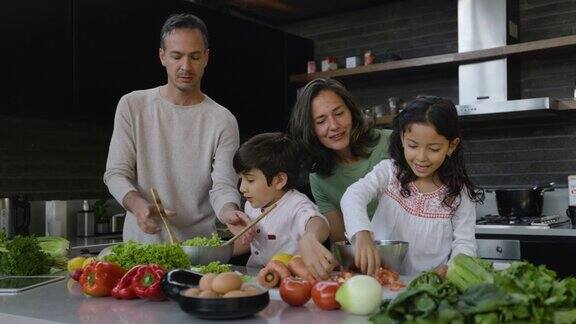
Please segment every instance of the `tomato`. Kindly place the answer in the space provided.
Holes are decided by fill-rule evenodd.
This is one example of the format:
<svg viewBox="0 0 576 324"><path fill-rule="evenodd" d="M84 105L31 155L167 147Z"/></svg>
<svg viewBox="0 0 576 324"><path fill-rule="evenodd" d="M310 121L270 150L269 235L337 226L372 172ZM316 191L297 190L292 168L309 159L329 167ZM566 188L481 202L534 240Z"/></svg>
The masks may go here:
<svg viewBox="0 0 576 324"><path fill-rule="evenodd" d="M309 281L294 277L287 277L282 280L280 287L280 295L283 301L293 306L300 306L305 304L310 299L311 295L312 284Z"/></svg>
<svg viewBox="0 0 576 324"><path fill-rule="evenodd" d="M315 305L319 308L325 310L332 310L340 308L339 303L335 299L336 293L340 286L339 282L333 281L319 281L313 286L311 294Z"/></svg>

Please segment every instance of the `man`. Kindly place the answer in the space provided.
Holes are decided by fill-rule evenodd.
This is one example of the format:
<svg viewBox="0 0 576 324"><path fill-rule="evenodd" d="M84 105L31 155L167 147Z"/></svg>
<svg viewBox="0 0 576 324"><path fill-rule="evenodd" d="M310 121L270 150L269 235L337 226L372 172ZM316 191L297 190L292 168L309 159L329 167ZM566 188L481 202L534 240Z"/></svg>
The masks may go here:
<svg viewBox="0 0 576 324"><path fill-rule="evenodd" d="M249 218L237 209L241 199L236 188L238 178L232 167L232 158L239 145L239 132L235 117L226 109L201 92L201 81L209 56L207 29L202 20L190 14L171 15L163 25L161 32L159 58L167 73L167 83L157 88L132 92L122 97L118 103L104 180L111 193L128 211L124 226L123 241L132 240L143 242L159 242L168 241L168 233L163 227L150 193L152 187L157 189L169 216L178 241L197 236L206 236L215 231L215 214L235 232L249 222Z"/></svg>

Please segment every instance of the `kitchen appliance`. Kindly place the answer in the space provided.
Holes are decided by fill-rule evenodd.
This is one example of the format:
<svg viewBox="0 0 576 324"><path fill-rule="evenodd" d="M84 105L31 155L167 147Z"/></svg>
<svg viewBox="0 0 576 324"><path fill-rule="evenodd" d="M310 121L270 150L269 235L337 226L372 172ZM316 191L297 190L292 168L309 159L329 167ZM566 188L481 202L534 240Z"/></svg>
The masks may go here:
<svg viewBox="0 0 576 324"><path fill-rule="evenodd" d="M500 226L529 227L552 228L567 228L571 227L571 222L570 218L564 215L555 215L539 216L516 218L510 218L505 216L488 214L480 217L476 221L476 227L478 228Z"/></svg>
<svg viewBox="0 0 576 324"><path fill-rule="evenodd" d="M510 218L540 217L542 215L543 201L543 195L545 191L554 191L554 182L543 186L523 187L512 187L504 189L498 189L494 190L496 197L496 201L499 215Z"/></svg>
<svg viewBox="0 0 576 324"><path fill-rule="evenodd" d="M114 233L121 233L123 230L123 225L125 220L126 214L124 213L118 213L120 214L116 214L111 217L111 232Z"/></svg>
<svg viewBox="0 0 576 324"><path fill-rule="evenodd" d="M83 204L82 210L77 213L77 236L81 237L85 237L94 236L95 226L95 218L94 211L90 209L89 203L85 200Z"/></svg>
<svg viewBox="0 0 576 324"><path fill-rule="evenodd" d="M8 238L11 238L17 235L28 234L30 222L30 204L29 202L14 195L9 196L4 198L0 198L0 230L6 232Z"/></svg>
<svg viewBox="0 0 576 324"><path fill-rule="evenodd" d="M547 97L524 99L520 99L520 71L518 62L508 57L475 63L459 65L459 104L457 108L459 115L472 115L548 109L555 107L556 102ZM484 0L480 1L458 0L458 49L459 53L486 49L508 45L518 42L518 21L519 5L517 0Z"/></svg>

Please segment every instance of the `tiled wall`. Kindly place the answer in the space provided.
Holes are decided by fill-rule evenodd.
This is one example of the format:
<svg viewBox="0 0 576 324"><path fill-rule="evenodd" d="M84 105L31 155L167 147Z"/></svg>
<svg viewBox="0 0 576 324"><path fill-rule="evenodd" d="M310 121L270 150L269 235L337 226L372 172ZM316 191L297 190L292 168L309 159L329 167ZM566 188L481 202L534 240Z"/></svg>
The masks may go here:
<svg viewBox="0 0 576 324"><path fill-rule="evenodd" d="M315 57L318 63L325 56L335 56L342 68L347 56L361 56L367 50L372 50L379 57L390 51L404 58L411 58L457 52L457 0L400 0L387 2L377 7L294 23L282 27L286 30L315 40ZM480 121L463 121L465 144L468 149L468 169L477 183L485 187L494 187L540 183L552 181L566 187L568 174L576 174L576 111L559 114L550 114L508 119L499 118ZM362 105L369 106L386 103L388 97L397 96L408 99L420 94L428 94L444 96L458 102L458 77L457 68L451 67L417 72L397 72L361 80L348 79L342 80ZM576 83L576 48L537 56L526 56L521 59L521 81L523 98L546 96L557 98L573 97ZM520 0L520 40L524 42L576 34L576 1L546 0Z"/></svg>

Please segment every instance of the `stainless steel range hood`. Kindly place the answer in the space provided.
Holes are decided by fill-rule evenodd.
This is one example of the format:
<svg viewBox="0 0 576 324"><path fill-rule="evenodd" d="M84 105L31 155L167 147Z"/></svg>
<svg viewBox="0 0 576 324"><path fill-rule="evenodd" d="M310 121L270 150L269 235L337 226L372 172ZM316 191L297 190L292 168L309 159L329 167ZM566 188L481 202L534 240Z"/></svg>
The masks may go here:
<svg viewBox="0 0 576 324"><path fill-rule="evenodd" d="M459 115L475 115L550 109L555 102L547 97L542 98L520 99L520 76L519 65L508 57L494 60L477 63L459 65L459 102L458 111ZM465 52L503 46L517 42L518 34L518 29L517 25L519 8L517 0L458 0L458 42L459 52Z"/></svg>

